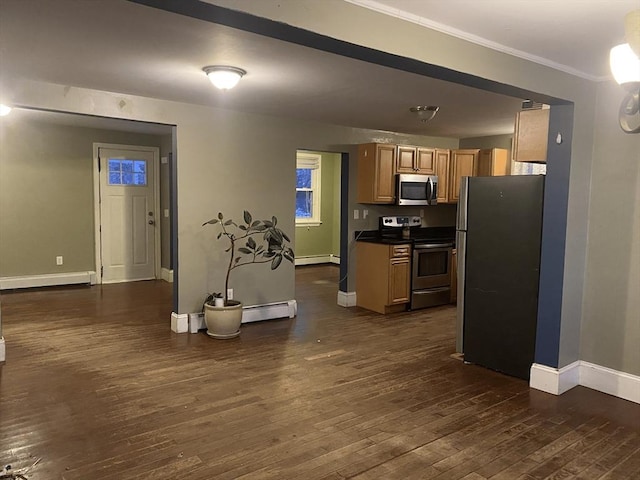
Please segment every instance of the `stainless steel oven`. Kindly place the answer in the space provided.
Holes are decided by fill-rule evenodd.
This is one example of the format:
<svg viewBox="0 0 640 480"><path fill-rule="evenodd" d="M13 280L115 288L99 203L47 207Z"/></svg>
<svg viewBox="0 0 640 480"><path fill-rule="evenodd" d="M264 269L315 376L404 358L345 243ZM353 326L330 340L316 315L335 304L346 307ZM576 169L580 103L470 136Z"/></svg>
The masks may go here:
<svg viewBox="0 0 640 480"><path fill-rule="evenodd" d="M453 242L418 242L414 243L412 265L412 285L411 308L415 309L450 303L452 258Z"/></svg>

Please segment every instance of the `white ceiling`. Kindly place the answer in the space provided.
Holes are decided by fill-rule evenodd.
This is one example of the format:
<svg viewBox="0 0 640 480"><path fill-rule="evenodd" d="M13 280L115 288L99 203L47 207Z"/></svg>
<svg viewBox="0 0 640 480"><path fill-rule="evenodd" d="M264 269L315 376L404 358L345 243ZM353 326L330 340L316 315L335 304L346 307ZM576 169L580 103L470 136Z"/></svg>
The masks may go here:
<svg viewBox="0 0 640 480"><path fill-rule="evenodd" d="M355 4L407 20L561 70L593 80L602 80L609 77L608 56L610 48L625 41L623 21L625 14L640 7L640 0L345 0Z"/></svg>
<svg viewBox="0 0 640 480"><path fill-rule="evenodd" d="M21 78L145 96L370 129L439 136L468 137L508 133L512 132L514 114L520 107L521 99L494 94L312 49L298 45L120 0L0 0L0 95L10 97L12 90L5 85L15 85ZM532 42L522 25L535 23L530 17L535 13L537 17L560 4L584 4L592 23L586 28L586 19L580 22L586 37L594 36L607 17L622 24L623 13L610 14L631 3L626 0L510 0L446 0L382 0L372 7L393 7L400 16L430 15L434 19L482 36L493 33L492 42L512 43L512 49L530 49L530 54L546 55L556 62L566 61L566 45L589 42L572 41L570 35L555 49L548 50L548 39L567 31L559 17L547 15L545 35ZM249 73L234 90L226 92L215 91L201 69L209 64L229 64L245 68ZM414 105L437 105L442 108L434 120L426 124L418 122L408 109ZM602 72L596 60L588 69L585 63L572 63L573 67L597 76ZM479 9L495 3L502 7ZM611 44L598 44L607 51Z"/></svg>

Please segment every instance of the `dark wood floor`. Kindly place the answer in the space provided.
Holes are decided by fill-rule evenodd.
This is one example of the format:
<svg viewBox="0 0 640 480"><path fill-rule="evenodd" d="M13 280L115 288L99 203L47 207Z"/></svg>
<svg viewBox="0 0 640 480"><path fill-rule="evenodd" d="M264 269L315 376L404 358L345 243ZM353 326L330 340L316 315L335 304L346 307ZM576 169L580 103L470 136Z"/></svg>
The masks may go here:
<svg viewBox="0 0 640 480"><path fill-rule="evenodd" d="M507 479L640 479L640 406L578 386L560 398L529 389L526 382L453 360L455 308L449 306L383 317L357 308L346 309L336 306L337 267L298 267L297 282L298 318L243 325L240 338L222 341L199 334L174 334L169 329L170 284L155 282L2 293L2 319L7 346L7 361L0 369L0 462L18 468L40 461L28 475L29 480L170 479Z"/></svg>

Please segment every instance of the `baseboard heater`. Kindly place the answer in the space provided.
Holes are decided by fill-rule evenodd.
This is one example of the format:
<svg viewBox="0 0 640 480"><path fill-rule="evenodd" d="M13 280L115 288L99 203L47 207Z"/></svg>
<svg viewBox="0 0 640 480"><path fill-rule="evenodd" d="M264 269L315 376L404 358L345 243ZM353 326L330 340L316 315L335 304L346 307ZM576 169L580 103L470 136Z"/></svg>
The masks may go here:
<svg viewBox="0 0 640 480"><path fill-rule="evenodd" d="M292 318L296 316L297 312L297 304L296 300L287 300L289 301L277 302L268 304L248 306L243 307L243 314L242 323L247 323L265 320L284 318ZM185 323L188 317L188 331L192 333L197 333L199 330L207 328L204 321L204 314L200 313L193 313L180 315L172 314L172 330L181 333L187 331L184 327L179 326L181 316Z"/></svg>
<svg viewBox="0 0 640 480"><path fill-rule="evenodd" d="M25 276L5 277L0 277L0 290L42 287L51 286L59 286L77 284L96 284L96 272L90 271L84 272L74 272L54 274L49 274Z"/></svg>

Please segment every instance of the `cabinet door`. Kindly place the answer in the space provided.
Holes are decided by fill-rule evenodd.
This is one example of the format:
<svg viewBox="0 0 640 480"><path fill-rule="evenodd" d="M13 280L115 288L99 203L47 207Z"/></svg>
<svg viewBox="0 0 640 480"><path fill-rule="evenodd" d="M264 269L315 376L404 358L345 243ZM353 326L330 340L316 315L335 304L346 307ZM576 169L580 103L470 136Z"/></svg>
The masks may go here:
<svg viewBox="0 0 640 480"><path fill-rule="evenodd" d="M409 146L398 146L397 151L397 156L396 173L416 173L415 169L416 163L416 148Z"/></svg>
<svg viewBox="0 0 640 480"><path fill-rule="evenodd" d="M438 178L438 182L437 203L449 203L449 189L450 155L450 151L437 149L435 154L436 158L436 164L435 173Z"/></svg>
<svg viewBox="0 0 640 480"><path fill-rule="evenodd" d="M358 147L357 199L357 203L388 204L394 203L395 199L395 178L394 178L396 146L387 144L363 144Z"/></svg>
<svg viewBox="0 0 640 480"><path fill-rule="evenodd" d="M423 148L417 148L416 169L417 167L416 173L434 175L436 170L436 153L435 149Z"/></svg>
<svg viewBox="0 0 640 480"><path fill-rule="evenodd" d="M395 152L395 145L390 145L378 144L376 147L376 154L374 188L374 201L378 203L394 203L395 199L395 179L394 174Z"/></svg>
<svg viewBox="0 0 640 480"><path fill-rule="evenodd" d="M549 128L549 109L540 109L536 110L525 110L517 113L516 118L514 138L514 152L513 157L515 161L533 162L546 163L547 153L547 147Z"/></svg>
<svg viewBox="0 0 640 480"><path fill-rule="evenodd" d="M450 202L457 203L459 199L461 180L462 176L475 176L476 174L478 153L480 151L476 149L467 149L465 150L452 150L451 155L451 166L452 172L450 176L451 180L449 187L449 194Z"/></svg>
<svg viewBox="0 0 640 480"><path fill-rule="evenodd" d="M409 302L410 298L410 258L406 257L402 258L393 258L390 260L389 281L389 296L388 303L389 305Z"/></svg>

